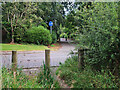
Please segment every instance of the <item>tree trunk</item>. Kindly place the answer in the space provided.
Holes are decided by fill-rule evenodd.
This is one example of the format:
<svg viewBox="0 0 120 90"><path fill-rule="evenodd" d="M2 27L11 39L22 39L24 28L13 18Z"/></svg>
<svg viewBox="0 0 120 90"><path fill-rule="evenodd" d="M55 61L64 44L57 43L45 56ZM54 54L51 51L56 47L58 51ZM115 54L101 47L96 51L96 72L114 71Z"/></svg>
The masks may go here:
<svg viewBox="0 0 120 90"><path fill-rule="evenodd" d="M8 13L8 23L9 21L9 11Z"/></svg>
<svg viewBox="0 0 120 90"><path fill-rule="evenodd" d="M12 19L11 18L11 22L12 34L12 39L11 43L14 43L14 36L13 25Z"/></svg>

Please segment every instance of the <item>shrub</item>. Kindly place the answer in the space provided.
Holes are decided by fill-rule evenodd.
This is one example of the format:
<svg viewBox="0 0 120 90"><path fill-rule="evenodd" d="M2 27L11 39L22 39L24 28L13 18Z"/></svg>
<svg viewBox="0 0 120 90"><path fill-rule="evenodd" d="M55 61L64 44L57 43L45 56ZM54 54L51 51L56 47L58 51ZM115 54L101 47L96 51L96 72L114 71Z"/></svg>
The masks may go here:
<svg viewBox="0 0 120 90"><path fill-rule="evenodd" d="M57 41L57 36L55 32L53 31L51 35L52 39L52 43L56 43Z"/></svg>
<svg viewBox="0 0 120 90"><path fill-rule="evenodd" d="M38 44L48 45L52 43L52 40L49 30L48 30L42 26L38 26L40 27L33 27L26 31L25 35L24 36L23 42L31 43Z"/></svg>
<svg viewBox="0 0 120 90"><path fill-rule="evenodd" d="M88 47L90 50L87 54L86 63L87 63L92 66L96 69L99 69L97 70L104 68L104 69L109 68L114 74L119 75L120 61L119 56L120 58L120 46L119 44L120 40L119 33L120 31L118 25L118 10L117 12L118 7L118 3L114 3L110 2L112 3L95 3L91 6L93 6L93 8L83 8L83 10L81 10L80 14L85 22L81 24L85 27L82 28L82 33L79 33L78 38L77 36L76 40L79 44L78 46L82 48L84 48ZM89 14L86 14L87 13Z"/></svg>

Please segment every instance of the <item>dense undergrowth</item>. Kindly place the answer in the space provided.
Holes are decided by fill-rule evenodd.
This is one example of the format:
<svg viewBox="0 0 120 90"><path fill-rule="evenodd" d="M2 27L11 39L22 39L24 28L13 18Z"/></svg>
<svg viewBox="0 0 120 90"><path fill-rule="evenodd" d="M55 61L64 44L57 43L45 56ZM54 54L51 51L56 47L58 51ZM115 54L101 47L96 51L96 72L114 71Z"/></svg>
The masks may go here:
<svg viewBox="0 0 120 90"><path fill-rule="evenodd" d="M45 67L44 65L44 69L36 76L32 76L26 75L26 74L22 72L22 69L18 69L16 75L16 76L15 78L12 72L12 71L9 70L5 68L2 68L2 88L59 88L59 86L58 82L54 80L54 78L50 75L50 71L47 71Z"/></svg>
<svg viewBox="0 0 120 90"><path fill-rule="evenodd" d="M74 88L119 88L120 78L119 80L114 76L112 74L109 70L105 70L97 71L90 68L92 67L86 66L87 67L83 70L79 70L78 67L77 56L73 56L75 57L69 58L65 61L65 64L62 64L58 69L56 73L61 79L65 81L65 83Z"/></svg>

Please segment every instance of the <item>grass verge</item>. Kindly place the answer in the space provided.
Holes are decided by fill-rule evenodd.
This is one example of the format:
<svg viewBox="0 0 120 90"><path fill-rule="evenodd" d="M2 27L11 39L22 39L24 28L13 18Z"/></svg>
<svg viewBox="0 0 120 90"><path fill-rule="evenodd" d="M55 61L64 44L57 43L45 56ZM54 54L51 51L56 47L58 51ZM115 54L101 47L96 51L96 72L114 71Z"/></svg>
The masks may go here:
<svg viewBox="0 0 120 90"><path fill-rule="evenodd" d="M43 50L48 49L48 47L43 45L39 45L27 44L28 45L20 44L0 44L0 47L2 47L2 51L9 51L14 50L21 51L25 51L38 50Z"/></svg>
<svg viewBox="0 0 120 90"><path fill-rule="evenodd" d="M22 70L23 69L17 69L16 77L15 78L11 70L5 69L7 68L2 68L2 88L60 88L59 85L57 81L54 81L54 79L49 73L51 72L48 72L45 68L36 76L29 76L23 73Z"/></svg>

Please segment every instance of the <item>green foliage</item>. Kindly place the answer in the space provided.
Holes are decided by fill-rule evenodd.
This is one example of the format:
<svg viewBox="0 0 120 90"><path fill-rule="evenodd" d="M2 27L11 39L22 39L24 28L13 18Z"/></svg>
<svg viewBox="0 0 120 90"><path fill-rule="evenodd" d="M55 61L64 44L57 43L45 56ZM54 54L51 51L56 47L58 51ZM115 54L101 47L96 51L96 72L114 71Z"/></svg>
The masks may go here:
<svg viewBox="0 0 120 90"><path fill-rule="evenodd" d="M43 69L39 74L37 78L39 80L37 82L41 84L46 88L56 88L54 87L59 88L60 88L59 83L58 85L58 81L57 83L51 75L50 69L47 69L44 63L43 62L44 66Z"/></svg>
<svg viewBox="0 0 120 90"><path fill-rule="evenodd" d="M100 72L94 71L92 70L90 66L86 66L86 68L82 71L78 69L78 63L77 56L73 56L72 58L68 58L65 62L65 64L62 64L58 69L56 73L56 74L60 76L60 78L64 80L66 84L67 83L70 87L71 86L74 88L119 88L119 85L120 81L119 83L120 80L116 80L115 76L112 75L110 71L106 70L101 70Z"/></svg>
<svg viewBox="0 0 120 90"><path fill-rule="evenodd" d="M68 28L64 27L63 28L61 24L60 23L60 28L58 32L57 32L60 36L60 38L68 38L69 33L70 33Z"/></svg>
<svg viewBox="0 0 120 90"><path fill-rule="evenodd" d="M2 68L2 88L40 88L43 86L39 84L37 82L36 84L36 79L34 78L29 79L29 76L28 76L23 73L22 74L22 69L18 69L16 74L16 78L15 80L12 72L12 71L9 70L5 68Z"/></svg>
<svg viewBox="0 0 120 90"><path fill-rule="evenodd" d="M54 47L56 46L52 44L52 45L49 46Z"/></svg>
<svg viewBox="0 0 120 90"><path fill-rule="evenodd" d="M52 40L49 30L48 30L42 26L38 26L40 27L33 27L26 31L25 35L23 39L23 42L31 43L38 44L48 45L52 43Z"/></svg>
<svg viewBox="0 0 120 90"><path fill-rule="evenodd" d="M55 32L53 31L51 35L52 39L52 43L56 43L57 41L57 36Z"/></svg>
<svg viewBox="0 0 120 90"><path fill-rule="evenodd" d="M120 47L119 42L120 39L119 34L120 30L118 28L118 3L115 3L112 2L108 3L92 3L92 6L89 6L89 9L87 6L81 7L79 8L81 8L77 13L81 15L82 18L79 19L85 21L81 23L81 27L82 26L79 34L77 38L76 37L76 41L78 44L78 49L79 47L83 48L87 48L86 47L90 49L90 51L88 52L86 52L86 63L90 64L92 66L96 69L108 68L112 70L116 69L115 70L115 72L119 74L119 70L118 72L120 60L119 58L120 54Z"/></svg>
<svg viewBox="0 0 120 90"><path fill-rule="evenodd" d="M2 24L2 32L6 32L4 33L2 33L2 42L10 42L11 40L11 31L10 22L3 21ZM6 27L6 28L5 29L5 27Z"/></svg>
<svg viewBox="0 0 120 90"><path fill-rule="evenodd" d="M68 37L67 34L63 33L59 35L61 36L59 37L63 38L67 38Z"/></svg>
<svg viewBox="0 0 120 90"><path fill-rule="evenodd" d="M108 74L109 73L105 71L100 73L98 72L95 73L93 72L92 71L88 66L88 68L84 68L86 69L80 73L79 74L79 78L75 78L75 83L73 85L74 87L79 88L87 88L85 87L90 88L94 88L92 87L97 88L117 88L120 87L116 85L118 85L116 81L115 83L115 78L113 75L111 76Z"/></svg>
<svg viewBox="0 0 120 90"><path fill-rule="evenodd" d="M44 69L42 73L41 71L38 76L39 77L34 76L30 76L25 74L25 73L22 72L22 67L21 69L17 69L16 78L15 80L14 77L14 76L11 70L6 69L5 67L3 68L2 69L2 88L60 88L59 83L56 81L55 80L53 84L53 80L55 79L52 78L49 71L46 71L45 67L44 65Z"/></svg>
<svg viewBox="0 0 120 90"><path fill-rule="evenodd" d="M4 22L8 23L8 21L10 25L6 25L2 24L5 28L2 29L5 31L9 31L9 28L11 28L10 30L10 34L7 33L7 36L11 37L9 39L12 40L10 39L15 39L15 42L20 43L22 42L23 34L24 36L24 31L34 26L38 26L41 25L45 27L45 28L49 28L48 26L48 22L51 21L53 21L54 25L53 24L53 28L56 32L58 30L60 23L64 24L64 20L65 14L63 5L61 3L51 2L28 2L30 3L24 2L5 2L1 4L2 8L2 22ZM8 38L6 39L7 41L8 39ZM12 37L14 38L11 38Z"/></svg>

